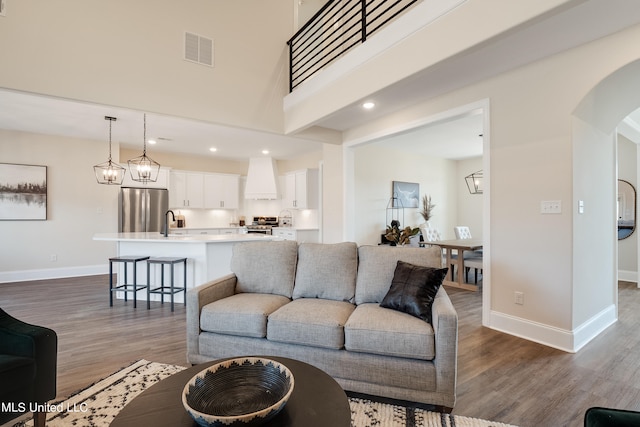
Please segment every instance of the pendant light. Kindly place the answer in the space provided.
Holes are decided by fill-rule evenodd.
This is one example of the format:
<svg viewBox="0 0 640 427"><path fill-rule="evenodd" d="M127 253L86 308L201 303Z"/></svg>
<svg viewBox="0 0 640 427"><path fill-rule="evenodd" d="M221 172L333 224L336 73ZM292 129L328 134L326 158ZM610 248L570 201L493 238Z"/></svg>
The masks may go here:
<svg viewBox="0 0 640 427"><path fill-rule="evenodd" d="M112 123L118 119L114 117L105 116L104 118L109 121L109 154L108 161L94 166L94 172L98 183L108 185L121 185L126 171L125 168L112 161L112 153L111 149L112 145Z"/></svg>
<svg viewBox="0 0 640 427"><path fill-rule="evenodd" d="M483 194L483 172L484 171L480 170L469 175L465 177L465 180L470 194Z"/></svg>
<svg viewBox="0 0 640 427"><path fill-rule="evenodd" d="M146 114L144 114L143 152L142 155L128 161L129 169L132 180L144 183L157 181L160 167L160 164L149 158L146 154Z"/></svg>

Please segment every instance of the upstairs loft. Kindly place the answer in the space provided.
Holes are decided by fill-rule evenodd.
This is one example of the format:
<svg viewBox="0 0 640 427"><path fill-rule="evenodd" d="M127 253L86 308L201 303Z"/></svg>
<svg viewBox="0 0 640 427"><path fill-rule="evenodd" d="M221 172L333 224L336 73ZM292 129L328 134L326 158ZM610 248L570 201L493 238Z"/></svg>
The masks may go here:
<svg viewBox="0 0 640 427"><path fill-rule="evenodd" d="M325 132L341 142L345 140L344 133L423 101L618 31L630 24L622 8L617 8L604 0L590 0L579 2L568 0L549 0L525 3L500 0L493 2L490 9L483 0L424 0L413 4L382 28L367 36L365 42L359 43L313 74L300 79L293 75L294 81L300 80L284 99L284 129L286 134L297 134ZM375 101L375 111L365 111L360 107L364 101Z"/></svg>

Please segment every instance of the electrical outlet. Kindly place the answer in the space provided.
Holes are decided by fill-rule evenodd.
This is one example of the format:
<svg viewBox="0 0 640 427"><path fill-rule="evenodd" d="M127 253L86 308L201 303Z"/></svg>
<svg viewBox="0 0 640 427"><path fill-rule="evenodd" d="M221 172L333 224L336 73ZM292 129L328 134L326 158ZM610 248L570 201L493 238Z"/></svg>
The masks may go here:
<svg viewBox="0 0 640 427"><path fill-rule="evenodd" d="M549 201L541 201L540 204L540 212L543 214L559 214L562 212L561 205L561 201L559 200L553 200Z"/></svg>
<svg viewBox="0 0 640 427"><path fill-rule="evenodd" d="M50 261L52 262L56 262L57 260L57 255L55 254L51 254L50 257Z"/></svg>
<svg viewBox="0 0 640 427"><path fill-rule="evenodd" d="M516 291L515 293L514 291L515 304L522 305L524 305L524 293L522 292Z"/></svg>

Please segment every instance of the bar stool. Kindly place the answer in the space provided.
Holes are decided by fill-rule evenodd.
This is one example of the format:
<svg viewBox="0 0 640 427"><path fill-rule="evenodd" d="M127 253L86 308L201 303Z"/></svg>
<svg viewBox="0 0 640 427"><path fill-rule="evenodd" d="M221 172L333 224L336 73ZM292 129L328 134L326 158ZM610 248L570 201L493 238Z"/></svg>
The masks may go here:
<svg viewBox="0 0 640 427"><path fill-rule="evenodd" d="M150 298L151 294L161 294L161 303L164 304L164 295L170 295L171 301L171 311L174 312L174 295L179 292L183 292L185 306L186 304L187 263L187 258L173 257L157 257L147 259L147 282L149 285L147 289L147 309L150 309ZM150 273L152 264L158 264L161 268L161 273L160 286L155 288L151 288ZM178 264L183 262L183 287L175 287L175 279L174 270L175 264ZM170 286L165 286L165 266L170 266Z"/></svg>
<svg viewBox="0 0 640 427"><path fill-rule="evenodd" d="M127 293L133 292L134 306L135 309L137 306L137 300L136 296L138 291L147 288L148 282L144 285L137 283L137 263L149 259L149 256L130 255L132 256L121 256L109 258L109 276L110 298L110 306L113 306L113 292L118 291L124 292L124 300L127 301ZM113 263L124 263L124 277L123 284L114 286L113 281ZM133 283L129 283L127 277L128 264L133 264Z"/></svg>

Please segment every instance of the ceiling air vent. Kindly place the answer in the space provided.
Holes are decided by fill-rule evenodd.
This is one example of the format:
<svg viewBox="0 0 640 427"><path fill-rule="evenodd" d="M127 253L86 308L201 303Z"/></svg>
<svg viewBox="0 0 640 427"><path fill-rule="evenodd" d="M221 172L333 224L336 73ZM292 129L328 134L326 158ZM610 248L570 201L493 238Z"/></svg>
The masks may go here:
<svg viewBox="0 0 640 427"><path fill-rule="evenodd" d="M184 59L188 61L197 63L213 67L213 40L189 32L185 32L185 50Z"/></svg>

